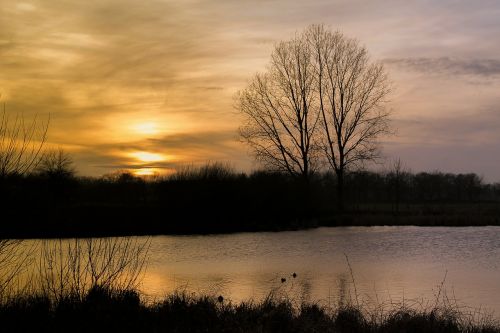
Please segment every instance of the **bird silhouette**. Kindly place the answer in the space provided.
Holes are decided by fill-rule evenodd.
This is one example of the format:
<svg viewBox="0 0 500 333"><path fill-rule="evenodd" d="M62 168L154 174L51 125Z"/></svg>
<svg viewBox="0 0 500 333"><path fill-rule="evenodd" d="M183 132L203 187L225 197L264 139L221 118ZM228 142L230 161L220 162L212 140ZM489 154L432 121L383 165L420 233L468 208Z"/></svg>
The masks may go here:
<svg viewBox="0 0 500 333"><path fill-rule="evenodd" d="M221 294L220 297L219 295L217 299L219 303L222 303L224 300L223 296Z"/></svg>
<svg viewBox="0 0 500 333"><path fill-rule="evenodd" d="M286 278L281 278L281 283L282 283L286 282Z"/></svg>
<svg viewBox="0 0 500 333"><path fill-rule="evenodd" d="M294 272L292 275L293 278L296 278L297 276L298 275Z"/></svg>

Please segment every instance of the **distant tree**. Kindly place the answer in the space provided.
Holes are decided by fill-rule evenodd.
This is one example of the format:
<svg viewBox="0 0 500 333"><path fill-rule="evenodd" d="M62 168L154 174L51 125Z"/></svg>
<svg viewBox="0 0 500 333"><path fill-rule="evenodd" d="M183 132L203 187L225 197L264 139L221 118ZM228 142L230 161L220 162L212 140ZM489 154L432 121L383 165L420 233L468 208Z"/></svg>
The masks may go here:
<svg viewBox="0 0 500 333"><path fill-rule="evenodd" d="M322 25L311 25L304 34L309 43L315 59L315 70L314 74L317 90L317 102L321 116L320 144L327 161L337 176L337 192L338 208L343 209L344 176L348 170L362 166L367 162L377 159L380 155L378 140L380 136L389 132L389 114L385 106L386 98L390 91L387 75L382 65L370 61L367 50L354 39L348 38L339 32L331 32Z"/></svg>
<svg viewBox="0 0 500 333"><path fill-rule="evenodd" d="M390 192L388 197L392 198L393 210L397 215L399 212L400 206L402 193L404 192L405 186L410 176L409 172L399 157L391 162L389 173L386 176L388 184L388 188Z"/></svg>
<svg viewBox="0 0 500 333"><path fill-rule="evenodd" d="M46 193L45 201L46 200L51 203L53 209L61 207L69 203L73 199L77 183L75 176L75 169L73 165L72 157L62 149L60 147L59 149L46 151L42 156L34 174L42 179L45 185Z"/></svg>
<svg viewBox="0 0 500 333"><path fill-rule="evenodd" d="M109 182L126 184L141 183L145 181L140 177L135 175L129 170L121 170L121 169L111 173L103 175L102 179Z"/></svg>
<svg viewBox="0 0 500 333"><path fill-rule="evenodd" d="M500 200L500 183L495 183L493 184L492 185L492 190L493 196L496 200Z"/></svg>
<svg viewBox="0 0 500 333"><path fill-rule="evenodd" d="M44 153L41 158L40 162L37 167L36 171L40 174L52 178L56 178L61 179L74 177L75 173L74 163L72 157L62 149L60 148L56 150L50 150Z"/></svg>
<svg viewBox="0 0 500 333"><path fill-rule="evenodd" d="M458 196L457 200L466 201L472 202L481 199L481 190L483 186L483 181L482 177L472 173L467 174L460 174L456 175L454 181L456 185L457 190L454 194Z"/></svg>
<svg viewBox="0 0 500 333"><path fill-rule="evenodd" d="M10 175L24 175L34 170L39 164L42 154L42 149L46 141L49 121L45 122L39 121L38 117L34 117L31 121L27 122L23 116L18 114L13 118L8 116L4 103L3 110L0 115L0 179Z"/></svg>
<svg viewBox="0 0 500 333"><path fill-rule="evenodd" d="M175 173L171 174L168 178L168 180L173 181L216 181L231 180L235 179L239 177L244 177L244 174L238 174L230 164L221 162L208 162L204 165L199 166L193 165L187 165L181 166L176 169Z"/></svg>
<svg viewBox="0 0 500 333"><path fill-rule="evenodd" d="M258 161L271 170L283 171L307 180L312 172L318 165L318 156L315 152L315 131L319 122L319 115L317 105L314 60L312 50L302 34L288 41L282 41L276 45L266 72L256 74L246 88L238 93L237 109L244 115L244 122L240 129L241 138L250 146Z"/></svg>
<svg viewBox="0 0 500 333"><path fill-rule="evenodd" d="M109 189L111 190L110 195L118 202L129 204L134 204L143 201L146 195L148 182L143 177L137 176L129 170L117 170L109 174L103 175L101 184L105 184L110 185Z"/></svg>

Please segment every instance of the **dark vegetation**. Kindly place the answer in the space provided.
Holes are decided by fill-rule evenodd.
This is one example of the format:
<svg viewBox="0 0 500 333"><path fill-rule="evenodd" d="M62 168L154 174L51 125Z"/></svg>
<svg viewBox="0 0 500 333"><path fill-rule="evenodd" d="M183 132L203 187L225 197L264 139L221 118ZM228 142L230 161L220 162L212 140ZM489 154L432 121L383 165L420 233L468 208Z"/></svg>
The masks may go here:
<svg viewBox="0 0 500 333"><path fill-rule="evenodd" d="M29 174L0 177L0 191L2 210L0 233L3 237L40 237L188 233L212 233L269 230L285 230L323 226L354 225L500 225L500 184L484 184L476 174L413 173L394 171L379 173L364 171L348 173L345 177L344 209L340 214L336 206L335 176L329 173L314 174L307 183L286 174L269 172L239 173L219 163L198 167L186 168L170 176L147 179L137 177L128 172L118 173L98 178L77 177L65 167L58 170L57 165ZM55 153L55 158L65 159Z"/></svg>
<svg viewBox="0 0 500 333"><path fill-rule="evenodd" d="M304 304L297 308L288 300L280 300L270 297L258 303L249 302L235 305L225 301L220 302L216 297L196 297L183 294L174 294L159 302L147 303L142 301L138 293L132 290L114 290L95 286L86 293L83 298L68 296L55 302L45 295L19 297L0 304L0 323L10 332L102 332L295 332L317 332L374 333L381 332L394 333L398 332L415 333L427 332L466 333L487 333L500 332L500 329L494 321L484 319L477 321L451 307L438 306L427 309L416 310L404 306L388 311L366 311L361 307L349 305L332 308L323 307L317 304Z"/></svg>

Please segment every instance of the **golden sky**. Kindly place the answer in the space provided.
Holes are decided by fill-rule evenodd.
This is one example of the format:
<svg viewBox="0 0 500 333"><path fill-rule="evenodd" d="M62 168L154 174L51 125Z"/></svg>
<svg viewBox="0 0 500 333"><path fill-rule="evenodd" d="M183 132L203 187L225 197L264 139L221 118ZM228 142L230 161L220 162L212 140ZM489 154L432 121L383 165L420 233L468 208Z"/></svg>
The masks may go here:
<svg viewBox="0 0 500 333"><path fill-rule="evenodd" d="M26 116L50 114L49 145L62 147L73 155L79 173L83 175L100 175L117 169L132 168L147 173L149 169L167 170L184 164L218 160L231 162L237 168L248 170L256 167L244 146L236 141L240 119L233 107L235 91L243 88L254 72L264 70L275 41L289 38L312 23L323 23L361 41L369 50L374 60L384 62L396 88L390 106L394 112L394 126L398 128L398 135L384 141L384 150L388 158L400 157L405 164L415 171L439 169L454 172L476 172L493 181L500 181L500 5L498 1L418 0L313 0L309 1L263 0L180 1L98 0L79 1L61 0L0 0L0 98L11 114L21 112Z"/></svg>

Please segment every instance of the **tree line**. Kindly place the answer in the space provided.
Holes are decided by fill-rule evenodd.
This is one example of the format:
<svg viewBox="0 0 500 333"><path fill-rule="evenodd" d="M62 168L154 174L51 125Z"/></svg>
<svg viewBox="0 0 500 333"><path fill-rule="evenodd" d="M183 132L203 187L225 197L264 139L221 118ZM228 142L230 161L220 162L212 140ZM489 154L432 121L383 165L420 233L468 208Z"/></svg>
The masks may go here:
<svg viewBox="0 0 500 333"><path fill-rule="evenodd" d="M464 174L395 172L390 170L386 172L357 171L348 173L345 178L344 211L339 211L335 202L337 178L333 172L311 173L308 184L284 172L258 171L249 174L238 172L220 162L203 166L187 168L169 176L146 179L135 176L129 172L120 172L97 178L76 176L70 173L49 174L45 173L34 173L20 177L8 177L3 180L2 222L0 229L2 235L35 235L39 236L145 234L180 233L212 233L246 231L299 229L319 226L408 224L425 225L482 225L499 223L500 184L486 184L476 174Z"/></svg>

